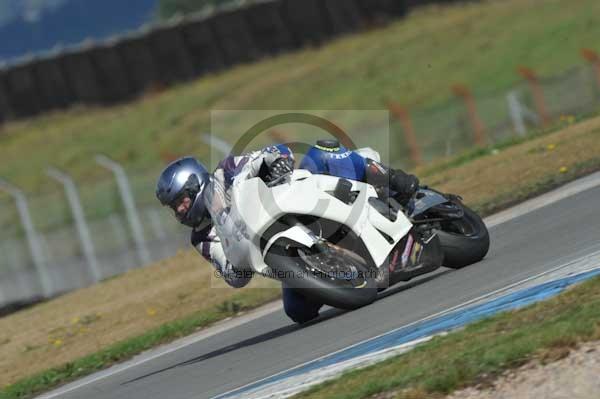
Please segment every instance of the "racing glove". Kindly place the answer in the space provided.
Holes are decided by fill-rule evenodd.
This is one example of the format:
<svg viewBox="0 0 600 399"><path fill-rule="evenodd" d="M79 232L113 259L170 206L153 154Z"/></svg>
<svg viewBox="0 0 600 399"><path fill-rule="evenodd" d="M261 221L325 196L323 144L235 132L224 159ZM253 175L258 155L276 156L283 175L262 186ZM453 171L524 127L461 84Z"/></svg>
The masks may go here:
<svg viewBox="0 0 600 399"><path fill-rule="evenodd" d="M292 172L293 171L294 161L289 157L280 157L271 163L268 168L268 172L265 180L269 182L274 180Z"/></svg>

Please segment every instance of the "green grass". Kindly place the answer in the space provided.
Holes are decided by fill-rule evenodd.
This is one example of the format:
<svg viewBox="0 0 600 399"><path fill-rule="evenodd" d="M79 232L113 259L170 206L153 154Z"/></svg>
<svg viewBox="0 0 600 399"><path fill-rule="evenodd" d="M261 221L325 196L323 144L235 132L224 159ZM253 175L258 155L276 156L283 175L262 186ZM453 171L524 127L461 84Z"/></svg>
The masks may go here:
<svg viewBox="0 0 600 399"><path fill-rule="evenodd" d="M211 309L194 314L180 320L167 323L138 336L117 343L97 352L61 366L50 369L22 380L6 387L0 393L0 399L16 399L29 398L36 394L110 366L128 359L137 354L160 345L191 334L220 320L236 315L240 312L252 309L279 297L278 291L259 289L250 289L234 296Z"/></svg>
<svg viewBox="0 0 600 399"><path fill-rule="evenodd" d="M447 160L448 166L435 173L427 174L428 178L445 180L447 175L451 179L439 185L440 189L449 188L454 184L464 185L473 174L472 169L487 170L497 178L495 195L489 192L490 182L469 183L472 187L464 186L460 193L471 190L468 197L478 199L473 204L468 200L468 204L485 213L509 205L517 199L523 199L571 180L586 173L600 169L600 160L597 156L598 137L600 120L596 118L518 145L510 146L497 155L480 154L468 160ZM6 389L3 394L6 399L24 398L101 369L154 346L188 334L198 328L234 314L239 311L257 306L275 298L276 292L264 290L249 290L232 299L209 310L167 324L142 335L111 346L99 352L17 382ZM380 390L403 384L408 376L412 376L425 384L423 389L445 389L470 380L477 373L489 366L494 370L512 364L501 359L512 359L515 353L519 355L528 354L552 342L553 335L549 341L545 338L539 341L523 341L527 352L521 352L522 346L516 345L514 350L508 347L512 340L502 341L502 351L490 354L490 363L483 366L467 364L467 374L449 374L442 379L429 374L428 367L415 365L408 371L397 376L390 370L391 385L385 385L380 381L370 382L356 392L364 393L366 389ZM532 173L532 165L545 166L532 177L518 177L517 172L529 168ZM571 327L578 335L587 324L580 324L578 319L567 319L575 324ZM596 293L593 300L585 297L585 303L600 305L600 294ZM449 353L442 355L454 362L468 361L461 358L456 359ZM557 165L567 165L568 173L561 173L558 169ZM546 148L550 142L556 147L550 151ZM503 166L506 159L510 160L510 167ZM541 323L548 322L545 318L537 319ZM540 310L542 315L553 312ZM527 328L536 329L534 322ZM530 346L539 342L543 346ZM468 331L478 332L477 327ZM569 316L571 309L564 314Z"/></svg>
<svg viewBox="0 0 600 399"><path fill-rule="evenodd" d="M571 289L555 298L529 306L520 310L500 314L469 325L465 328L442 337L437 337L407 353L361 370L349 372L332 381L324 383L294 397L298 399L363 399L382 392L397 391L397 398L424 398L440 397L462 387L489 381L506 369L513 368L533 359L549 362L564 356L580 342L600 339L600 278L596 278Z"/></svg>
<svg viewBox="0 0 600 399"><path fill-rule="evenodd" d="M3 126L0 138L0 176L23 187L31 197L41 197L31 202L35 221L41 230L47 231L69 222L70 215L62 195L62 188L42 172L49 164L68 170L80 185L88 218L100 218L121 209L111 175L92 162L95 153L104 153L123 163L135 181L137 198L142 205L154 203L152 192L155 176L168 159L185 154L195 154L205 160L209 159L209 149L199 139L199 133L210 129L210 109L382 109L384 97L417 107L444 111L450 105L450 119L456 116L457 104L451 101L450 85L459 82L472 86L478 95L499 95L520 80L514 69L522 64L535 68L542 75L556 74L583 62L578 54L581 47L597 48L597 38L600 33L600 3L594 0L506 0L419 9L405 19L381 28L339 39L319 48L310 48L294 53L238 67L173 88L159 94L150 94L138 102L103 109L77 108ZM20 229L11 201L5 198L0 223L4 234L14 234ZM434 142L456 126L432 126L425 117L421 140L437 148L442 144ZM405 154L398 125L392 123L391 153L398 158ZM457 151L462 149L469 138L460 136ZM224 138L231 139L240 132L233 131ZM257 144L265 144L270 140L264 136Z"/></svg>

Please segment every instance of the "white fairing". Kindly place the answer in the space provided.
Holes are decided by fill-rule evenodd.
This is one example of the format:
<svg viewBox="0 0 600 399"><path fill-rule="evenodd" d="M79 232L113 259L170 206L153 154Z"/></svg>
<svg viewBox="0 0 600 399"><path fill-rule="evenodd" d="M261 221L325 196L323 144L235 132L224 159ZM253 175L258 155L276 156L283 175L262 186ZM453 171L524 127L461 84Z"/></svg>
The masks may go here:
<svg viewBox="0 0 600 399"><path fill-rule="evenodd" d="M281 238L286 238L310 248L314 243L317 238L307 227L303 226L293 226L272 236L269 240L262 252L264 257L275 242Z"/></svg>
<svg viewBox="0 0 600 399"><path fill-rule="evenodd" d="M267 267L263 260L263 255L260 251L260 238L263 232L284 214L312 215L339 222L349 227L364 243L376 265L380 266L397 243L408 233L412 226L409 220L400 212L393 223L369 204L368 197L378 197L373 187L365 183L352 181L352 191L359 191L356 201L349 205L339 200L329 193L334 191L339 178L331 176L312 174L305 170L295 170L287 182L270 188L259 178L253 178L235 183L232 189L230 217L241 232L223 243L225 253L233 265L248 265L258 273L265 272ZM309 230L298 227L293 227L272 238L267 245L267 249L277 238L284 236L308 246L317 238ZM392 243L388 242L378 230L392 238Z"/></svg>
<svg viewBox="0 0 600 399"><path fill-rule="evenodd" d="M381 162L381 158L379 153L377 151L370 147L363 147L353 151L357 153L360 155L365 158L369 158L376 161L377 162Z"/></svg>

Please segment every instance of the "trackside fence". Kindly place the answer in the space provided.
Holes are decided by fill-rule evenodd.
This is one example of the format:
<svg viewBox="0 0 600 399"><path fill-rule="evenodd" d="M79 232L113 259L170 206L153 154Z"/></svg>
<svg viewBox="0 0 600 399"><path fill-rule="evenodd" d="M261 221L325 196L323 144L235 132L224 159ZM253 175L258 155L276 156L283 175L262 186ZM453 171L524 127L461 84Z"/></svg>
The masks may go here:
<svg viewBox="0 0 600 399"><path fill-rule="evenodd" d="M573 123L576 116L593 114L600 112L600 80L595 64L588 64L573 67L558 75L549 77L537 77L533 82L527 79L509 89L496 92L482 92L459 85L455 85L450 89L454 96L444 103L429 108L413 108L388 101L387 106L392 116L392 131L396 140L392 147L398 151L392 154L395 166L409 168L443 157L455 155L475 146L492 146L496 143L518 136L525 136L528 131L560 122L565 124Z"/></svg>
<svg viewBox="0 0 600 399"><path fill-rule="evenodd" d="M180 249L189 247L187 229L177 223L167 209L158 208L154 196L154 186L159 170L138 172L125 165L118 165L105 156L98 156L95 160L97 167L111 170L113 178L84 184L70 179L67 171L46 171L64 191L38 196L23 192L9 183L0 180L0 265L0 309L47 298L76 289L173 255ZM476 146L490 146L513 137L524 136L532 129L558 123L571 124L577 116L600 112L600 66L597 55L589 49L582 52L589 62L552 77L540 77L532 70L522 66L517 72L523 77L521 82L507 90L489 93L457 84L449 87L450 100L432 107L415 109L389 100L386 104L391 114L391 165L407 169L443 157L454 155ZM222 152L231 144L219 139L208 140L204 134L198 137ZM283 131L279 131L270 138L281 141L292 139ZM383 127L367 125L360 127L367 135Z"/></svg>

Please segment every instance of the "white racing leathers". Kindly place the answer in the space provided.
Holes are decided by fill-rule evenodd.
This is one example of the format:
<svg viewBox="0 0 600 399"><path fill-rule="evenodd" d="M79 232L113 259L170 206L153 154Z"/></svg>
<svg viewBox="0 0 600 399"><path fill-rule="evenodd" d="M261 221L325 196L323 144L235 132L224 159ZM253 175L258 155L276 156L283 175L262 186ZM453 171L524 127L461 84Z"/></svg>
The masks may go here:
<svg viewBox="0 0 600 399"><path fill-rule="evenodd" d="M289 158L295 160L291 151L286 145L277 145L237 156L230 155L221 161L215 170L211 182L204 193L204 199L212 219L212 223L205 227L192 230L191 243L203 257L211 262L219 274L230 286L238 288L247 285L251 278L251 273L246 271L239 265L232 265L227 258L222 246L222 240L234 239L236 234L242 234L229 217L230 201L229 189L238 181L256 177L263 174L273 162L280 158Z"/></svg>

